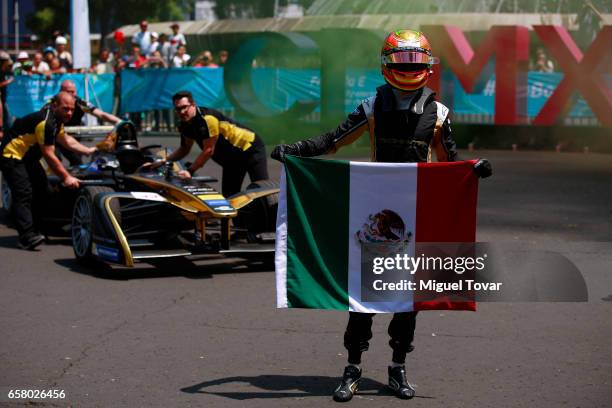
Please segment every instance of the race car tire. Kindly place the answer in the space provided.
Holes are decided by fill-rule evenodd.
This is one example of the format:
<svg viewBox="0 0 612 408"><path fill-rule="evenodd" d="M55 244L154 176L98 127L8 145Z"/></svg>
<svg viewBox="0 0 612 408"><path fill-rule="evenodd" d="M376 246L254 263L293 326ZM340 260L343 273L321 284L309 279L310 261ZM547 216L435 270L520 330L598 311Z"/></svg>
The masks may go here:
<svg viewBox="0 0 612 408"><path fill-rule="evenodd" d="M278 202L279 198L278 193L258 198L239 211L241 217L244 224L248 231L247 238L250 241L254 240L254 234L265 232L271 232L275 231L276 225L276 218L278 207ZM252 183L247 186L246 190L262 188L278 188L278 182L271 180L261 180Z"/></svg>
<svg viewBox="0 0 612 408"><path fill-rule="evenodd" d="M81 190L74 205L71 227L72 245L76 260L84 264L90 264L96 260L92 252L93 236L93 224L94 200L97 195L103 193L114 192L113 188L102 186L87 186ZM120 222L119 202L116 200L111 200L111 209L118 222Z"/></svg>

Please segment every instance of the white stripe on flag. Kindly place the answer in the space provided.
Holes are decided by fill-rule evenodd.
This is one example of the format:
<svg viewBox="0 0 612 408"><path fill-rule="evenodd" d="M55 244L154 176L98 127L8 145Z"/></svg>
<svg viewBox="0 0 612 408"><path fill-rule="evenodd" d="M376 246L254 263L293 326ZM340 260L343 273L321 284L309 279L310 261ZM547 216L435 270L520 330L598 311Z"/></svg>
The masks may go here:
<svg viewBox="0 0 612 408"><path fill-rule="evenodd" d="M276 279L277 297L277 308L288 308L287 291L287 213L286 190L286 180L284 166L281 172L279 200L276 225L275 258Z"/></svg>
<svg viewBox="0 0 612 408"><path fill-rule="evenodd" d="M385 209L391 210L398 214L404 222L406 231L412 233L407 252L410 257L414 255L415 226L417 191L417 163L384 163L350 162L350 206L348 239L349 259L349 311L369 313L405 311L413 311L413 300L411 291L406 291L408 295L400 301L386 302L365 302L361 300L361 245L356 238L356 234L365 224L369 223L369 217Z"/></svg>

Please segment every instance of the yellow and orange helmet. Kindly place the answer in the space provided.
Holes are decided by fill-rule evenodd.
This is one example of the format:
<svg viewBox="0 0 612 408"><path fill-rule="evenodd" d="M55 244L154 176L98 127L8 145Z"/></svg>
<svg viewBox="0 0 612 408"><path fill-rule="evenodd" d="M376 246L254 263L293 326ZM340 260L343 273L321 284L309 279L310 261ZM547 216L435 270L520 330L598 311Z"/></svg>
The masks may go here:
<svg viewBox="0 0 612 408"><path fill-rule="evenodd" d="M410 30L399 30L391 33L385 39L381 52L381 64L382 74L386 82L393 87L405 91L413 91L424 87L432 73L431 66L439 61L433 57L430 45L425 35L421 32Z"/></svg>

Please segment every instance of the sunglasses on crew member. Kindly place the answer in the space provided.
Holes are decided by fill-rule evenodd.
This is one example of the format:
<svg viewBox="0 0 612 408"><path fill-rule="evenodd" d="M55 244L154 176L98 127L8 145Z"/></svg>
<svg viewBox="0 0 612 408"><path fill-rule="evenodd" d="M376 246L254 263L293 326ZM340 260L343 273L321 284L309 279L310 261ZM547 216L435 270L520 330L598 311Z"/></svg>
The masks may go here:
<svg viewBox="0 0 612 408"><path fill-rule="evenodd" d="M179 113L182 112L192 106L194 104L183 104L174 107L174 110Z"/></svg>

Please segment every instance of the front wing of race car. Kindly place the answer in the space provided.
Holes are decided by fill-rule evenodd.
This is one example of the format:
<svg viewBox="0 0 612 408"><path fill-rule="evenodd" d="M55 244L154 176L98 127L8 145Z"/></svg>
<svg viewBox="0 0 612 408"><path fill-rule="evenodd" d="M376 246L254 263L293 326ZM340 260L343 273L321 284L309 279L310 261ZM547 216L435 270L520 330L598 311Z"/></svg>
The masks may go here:
<svg viewBox="0 0 612 408"><path fill-rule="evenodd" d="M257 237L264 236L268 239L250 240L238 240L239 228L233 228L231 220L238 215L239 211L255 201L278 193L278 188L261 188L244 191L227 199L212 190L209 194L192 194L164 181L147 179L137 176L129 176L150 188L154 191L130 192L109 192L97 194L93 200L92 223L91 255L100 260L130 267L138 261L151 259L214 253L248 257L252 255L272 254L274 251L273 232L261 233Z"/></svg>

